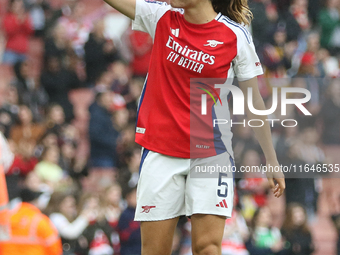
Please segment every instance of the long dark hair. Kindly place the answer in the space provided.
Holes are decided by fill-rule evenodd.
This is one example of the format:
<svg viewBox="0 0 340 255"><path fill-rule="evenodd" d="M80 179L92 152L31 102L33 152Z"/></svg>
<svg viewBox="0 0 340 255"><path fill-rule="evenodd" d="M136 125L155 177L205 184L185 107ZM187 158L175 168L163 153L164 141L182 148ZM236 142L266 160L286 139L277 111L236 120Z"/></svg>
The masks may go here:
<svg viewBox="0 0 340 255"><path fill-rule="evenodd" d="M301 229L304 234L309 234L310 232L310 230L307 223L307 214L305 209L301 204L297 203L291 203L287 206L286 213L286 217L283 224L282 230L286 232L287 235L292 235L295 230L296 232L296 227L293 222L293 210L296 208L300 208L302 209L304 213L305 219L303 223L299 228Z"/></svg>
<svg viewBox="0 0 340 255"><path fill-rule="evenodd" d="M248 0L211 0L212 5L215 11L215 12L219 13L220 12L234 21L238 23L246 25L250 25L251 20L253 19L253 15L249 8L248 4Z"/></svg>

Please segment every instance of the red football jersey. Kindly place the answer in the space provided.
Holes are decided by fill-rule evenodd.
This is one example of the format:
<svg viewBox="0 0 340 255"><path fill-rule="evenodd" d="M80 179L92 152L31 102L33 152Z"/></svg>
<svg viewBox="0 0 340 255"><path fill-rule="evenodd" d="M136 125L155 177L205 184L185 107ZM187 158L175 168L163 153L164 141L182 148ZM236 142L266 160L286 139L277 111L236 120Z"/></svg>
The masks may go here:
<svg viewBox="0 0 340 255"><path fill-rule="evenodd" d="M230 125L212 126L212 119L231 119L227 104L223 104L224 111L214 108L229 96L230 91L226 89L214 89L211 84L206 85L216 93L220 102L214 103L211 98L208 102L208 110L207 115L196 118L193 114L193 103L191 99L192 90L201 87L193 85L193 78L218 78L230 83L235 75L240 81L250 79L263 73L261 66L252 41L252 37L245 27L233 21L219 13L211 22L203 24L192 24L185 20L183 9L175 9L165 3L145 0L137 0L135 20L133 22L133 29L146 32L152 36L154 43L149 68L149 72L144 85L138 108L136 130L136 142L147 149L170 156L185 158L209 157L226 151L232 156L231 140L232 136ZM200 117L205 125L200 126Z"/></svg>

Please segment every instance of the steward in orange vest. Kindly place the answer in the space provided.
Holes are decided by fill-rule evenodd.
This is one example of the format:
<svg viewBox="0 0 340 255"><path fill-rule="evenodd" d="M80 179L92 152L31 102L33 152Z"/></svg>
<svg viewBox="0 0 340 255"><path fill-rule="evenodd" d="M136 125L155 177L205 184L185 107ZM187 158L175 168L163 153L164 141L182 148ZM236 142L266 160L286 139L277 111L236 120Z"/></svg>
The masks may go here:
<svg viewBox="0 0 340 255"><path fill-rule="evenodd" d="M40 210L34 205L40 194L39 192L35 192L28 189L23 189L21 192L21 196L22 202L10 211L10 240L6 241L0 241L0 255L62 255L62 244L58 232L52 223L46 215L42 214Z"/></svg>
<svg viewBox="0 0 340 255"><path fill-rule="evenodd" d="M5 174L13 162L14 156L10 149L8 144L5 138L1 132L0 133L0 241L3 240L8 240L10 236L9 225L9 215L8 208L9 210L7 186L6 183Z"/></svg>

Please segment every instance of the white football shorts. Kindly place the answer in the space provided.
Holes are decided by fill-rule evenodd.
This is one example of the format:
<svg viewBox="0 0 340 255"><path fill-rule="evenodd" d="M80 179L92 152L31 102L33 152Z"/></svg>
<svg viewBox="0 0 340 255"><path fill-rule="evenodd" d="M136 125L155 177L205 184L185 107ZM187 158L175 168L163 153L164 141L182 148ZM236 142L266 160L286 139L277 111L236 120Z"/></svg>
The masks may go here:
<svg viewBox="0 0 340 255"><path fill-rule="evenodd" d="M155 152L143 148L140 169L140 177L137 188L137 205L135 215L135 221L156 221L174 218L183 215L190 216L194 214L201 214L218 215L230 217L232 213L234 189L233 186L233 174L226 169L234 167L234 162L231 156L226 152L212 157L195 159L187 159L168 156Z"/></svg>

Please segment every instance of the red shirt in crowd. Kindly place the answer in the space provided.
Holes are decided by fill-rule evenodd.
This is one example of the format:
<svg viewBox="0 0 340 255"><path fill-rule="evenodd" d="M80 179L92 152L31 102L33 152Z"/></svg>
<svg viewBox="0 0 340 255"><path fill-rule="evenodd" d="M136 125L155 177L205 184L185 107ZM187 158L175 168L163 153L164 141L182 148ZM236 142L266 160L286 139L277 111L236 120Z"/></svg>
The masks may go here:
<svg viewBox="0 0 340 255"><path fill-rule="evenodd" d="M26 160L21 156L16 154L12 165L9 170L8 169L7 175L11 175L17 173L18 171L21 175L25 176L34 169L35 165L38 163L38 159L34 157L29 158L31 159Z"/></svg>
<svg viewBox="0 0 340 255"><path fill-rule="evenodd" d="M9 13L4 17L3 24L3 28L5 32L7 41L6 50L10 50L19 53L23 54L27 53L28 49L29 38L33 31L33 30L30 18L27 15L21 22L15 14Z"/></svg>

